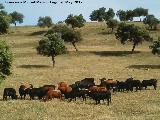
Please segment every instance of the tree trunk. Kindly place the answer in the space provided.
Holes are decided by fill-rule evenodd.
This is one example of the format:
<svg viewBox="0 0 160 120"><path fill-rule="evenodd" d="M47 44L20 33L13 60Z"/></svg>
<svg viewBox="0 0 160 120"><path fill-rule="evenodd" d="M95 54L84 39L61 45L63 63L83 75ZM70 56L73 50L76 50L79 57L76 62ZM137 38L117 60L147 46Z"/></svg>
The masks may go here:
<svg viewBox="0 0 160 120"><path fill-rule="evenodd" d="M16 27L16 22L14 23L15 25Z"/></svg>
<svg viewBox="0 0 160 120"><path fill-rule="evenodd" d="M111 33L113 33L114 28L112 28Z"/></svg>
<svg viewBox="0 0 160 120"><path fill-rule="evenodd" d="M134 42L132 50L132 54L133 54L136 44Z"/></svg>
<svg viewBox="0 0 160 120"><path fill-rule="evenodd" d="M55 57L54 59L55 56L53 54L52 57L53 67L54 69L55 63Z"/></svg>
<svg viewBox="0 0 160 120"><path fill-rule="evenodd" d="M77 52L78 50L76 46L75 42L72 42L72 44L76 50Z"/></svg>

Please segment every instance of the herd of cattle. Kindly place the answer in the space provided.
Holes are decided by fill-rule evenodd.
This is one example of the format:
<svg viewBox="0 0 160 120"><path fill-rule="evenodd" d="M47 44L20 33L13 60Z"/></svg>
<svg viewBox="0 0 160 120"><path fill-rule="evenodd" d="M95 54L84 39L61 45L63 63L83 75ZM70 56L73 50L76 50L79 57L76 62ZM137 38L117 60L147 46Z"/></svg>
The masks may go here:
<svg viewBox="0 0 160 120"><path fill-rule="evenodd" d="M96 104L99 104L101 100L107 100L108 106L111 102L111 93L114 92L123 92L127 91L127 92L136 90L134 91L142 90L143 88L147 89L147 86L153 86L156 91L157 85L157 81L156 79L144 80L142 82L139 80L135 80L131 77L124 81L119 81L111 79L106 80L106 78L104 78L100 79L100 84L98 85L95 84L94 78L86 78L80 81L77 81L73 84L69 85L65 82L60 82L57 87L57 90L55 85L45 85L41 87L37 88L34 88L32 84L25 85L23 84L19 87L19 91L20 99L25 99L26 95L29 95L30 99L31 100L35 99L35 97L39 99L39 100L46 101L51 100L55 98L64 99L68 99L69 101L76 100L76 98L83 98L83 101L87 99L85 98L90 98L96 101ZM4 88L3 99L3 100L7 100L7 96L11 97L13 99L17 99L18 97L14 88Z"/></svg>

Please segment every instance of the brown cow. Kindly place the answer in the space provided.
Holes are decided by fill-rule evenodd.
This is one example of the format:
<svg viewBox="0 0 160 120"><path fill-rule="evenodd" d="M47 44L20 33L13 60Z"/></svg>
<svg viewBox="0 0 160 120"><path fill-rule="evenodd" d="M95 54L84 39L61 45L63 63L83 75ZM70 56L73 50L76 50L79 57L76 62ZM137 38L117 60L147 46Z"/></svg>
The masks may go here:
<svg viewBox="0 0 160 120"><path fill-rule="evenodd" d="M64 95L64 93L68 93L72 91L72 89L69 85L68 86L66 82L60 82L58 85L58 90L60 90Z"/></svg>
<svg viewBox="0 0 160 120"><path fill-rule="evenodd" d="M62 95L60 90L49 90L45 96L44 96L43 100L46 101L51 100L55 98L57 98L62 99Z"/></svg>
<svg viewBox="0 0 160 120"><path fill-rule="evenodd" d="M72 101L72 99L75 99L76 101L76 91L72 89L73 88L66 84L68 83L65 82L60 82L58 85L58 90L60 90L62 94L64 94L65 99L71 99L68 101Z"/></svg>
<svg viewBox="0 0 160 120"><path fill-rule="evenodd" d="M105 78L100 79L101 82L100 85L101 86L105 87L110 90L113 89L113 92L117 90L117 81L116 81L112 79L105 80L107 79Z"/></svg>
<svg viewBox="0 0 160 120"><path fill-rule="evenodd" d="M107 92L108 91L106 87L100 87L94 86L92 87L91 87L87 90L90 92L99 92L97 93L102 92Z"/></svg>

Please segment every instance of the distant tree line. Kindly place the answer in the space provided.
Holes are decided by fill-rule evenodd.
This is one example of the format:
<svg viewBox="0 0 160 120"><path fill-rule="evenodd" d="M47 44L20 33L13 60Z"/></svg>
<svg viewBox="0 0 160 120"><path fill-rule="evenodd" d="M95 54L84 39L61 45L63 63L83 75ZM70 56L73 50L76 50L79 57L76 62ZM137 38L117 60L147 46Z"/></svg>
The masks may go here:
<svg viewBox="0 0 160 120"><path fill-rule="evenodd" d="M2 34L7 33L9 28L10 24L14 24L16 27L17 23L21 23L19 24L23 23L24 15L20 13L15 11L12 13L8 14L7 11L3 10L6 8L1 4L0 5L0 34Z"/></svg>

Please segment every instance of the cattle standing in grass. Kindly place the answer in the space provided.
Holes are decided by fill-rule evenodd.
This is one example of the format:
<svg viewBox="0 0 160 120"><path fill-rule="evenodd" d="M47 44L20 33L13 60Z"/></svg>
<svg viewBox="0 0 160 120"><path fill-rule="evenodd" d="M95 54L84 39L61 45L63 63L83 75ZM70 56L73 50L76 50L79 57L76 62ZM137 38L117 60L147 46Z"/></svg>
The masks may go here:
<svg viewBox="0 0 160 120"><path fill-rule="evenodd" d="M47 93L49 90L49 89L44 87L40 87L38 88L34 88L30 89L29 93L30 99L30 100L33 99L33 101L35 97L38 97L38 99L42 99Z"/></svg>
<svg viewBox="0 0 160 120"><path fill-rule="evenodd" d="M132 78L128 78L125 82L126 82L126 90L129 91L133 91L134 87L136 88L136 91L141 90L141 81L139 80L135 80L131 77Z"/></svg>
<svg viewBox="0 0 160 120"><path fill-rule="evenodd" d="M76 86L77 84L79 88L84 89L88 89L90 87L95 85L94 80L94 78L86 78L80 81L75 82Z"/></svg>
<svg viewBox="0 0 160 120"><path fill-rule="evenodd" d="M9 96L9 99L11 97L13 99L17 99L16 90L13 88L5 88L3 94L3 100L7 100L7 96Z"/></svg>
<svg viewBox="0 0 160 120"><path fill-rule="evenodd" d="M76 84L68 85L64 82L60 82L58 85L58 89L60 90L62 94L64 94L65 99L69 99L69 101L72 101L74 99L76 102L76 97L82 97L84 101L85 99L86 101L86 96L85 98L86 91L79 88L80 87Z"/></svg>
<svg viewBox="0 0 160 120"><path fill-rule="evenodd" d="M64 94L65 99L69 99L69 101L73 101L71 100L73 99L77 100L76 99L75 93L71 87L67 85L68 84L64 82L60 82L58 85L58 90L60 90L62 94Z"/></svg>
<svg viewBox="0 0 160 120"><path fill-rule="evenodd" d="M89 90L88 96L92 98L92 99L96 101L96 104L99 104L101 99L102 100L104 101L106 98L109 106L109 103L111 103L111 93L108 89L107 91L107 88L103 87L92 86L94 87L91 87L87 90Z"/></svg>
<svg viewBox="0 0 160 120"><path fill-rule="evenodd" d="M33 87L33 85L31 84L27 84L25 85L21 85L19 88L19 92L21 99L24 98L25 100L26 95L29 94L30 89L34 88Z"/></svg>
<svg viewBox="0 0 160 120"><path fill-rule="evenodd" d="M62 99L62 95L60 90L49 90L45 96L44 97L44 101L46 101L51 100L55 98Z"/></svg>
<svg viewBox="0 0 160 120"><path fill-rule="evenodd" d="M86 102L86 96L87 92L86 89L84 89L78 88L80 87L76 84L72 84L68 86L72 88L72 92L74 92L72 94L76 97L74 98L80 97L78 98L83 98L83 102L85 100ZM75 100L76 100L76 99L75 98Z"/></svg>
<svg viewBox="0 0 160 120"><path fill-rule="evenodd" d="M117 81L115 81L112 79L105 80L107 79L105 78L100 79L101 82L100 85L101 86L105 87L110 90L111 90L112 88L113 92L117 90Z"/></svg>
<svg viewBox="0 0 160 120"><path fill-rule="evenodd" d="M124 92L125 91L127 87L126 82L122 81L117 81L117 86L118 92Z"/></svg>
<svg viewBox="0 0 160 120"><path fill-rule="evenodd" d="M149 80L143 80L142 83L142 87L146 87L144 88L147 89L147 86L153 86L156 91L157 85L157 80L155 79L151 79Z"/></svg>
<svg viewBox="0 0 160 120"><path fill-rule="evenodd" d="M111 102L111 93L109 90L108 92L104 92L100 93L99 92L91 93L89 95L92 99L96 101L96 104L100 104L100 100L101 100L105 101L103 100L107 99L108 106Z"/></svg>

